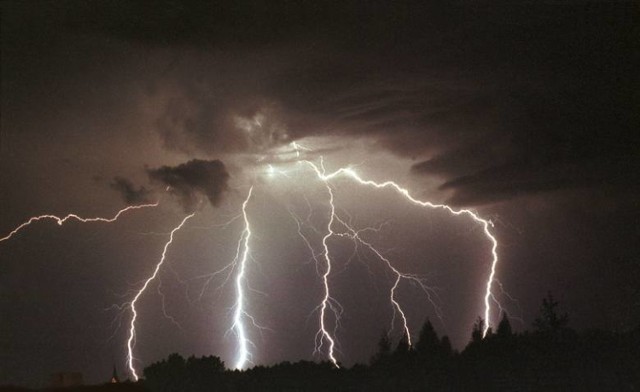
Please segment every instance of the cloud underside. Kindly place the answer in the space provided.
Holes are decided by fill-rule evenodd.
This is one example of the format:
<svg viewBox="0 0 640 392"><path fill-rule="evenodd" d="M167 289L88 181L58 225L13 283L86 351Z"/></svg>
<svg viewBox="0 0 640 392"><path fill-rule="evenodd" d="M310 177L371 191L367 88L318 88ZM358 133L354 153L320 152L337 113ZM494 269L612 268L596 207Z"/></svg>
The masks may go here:
<svg viewBox="0 0 640 392"><path fill-rule="evenodd" d="M153 52L158 66L140 79L151 98L162 97L154 123L166 149L213 157L232 152L263 152L290 141L310 136L359 137L373 141L372 145L415 160L412 171L418 179L427 176L439 178L442 189L452 192L451 203L466 205L490 203L525 194L608 185L621 190L637 190L639 137L637 55L632 5L618 4L587 5L569 2L552 6L513 2L468 6L430 2L394 4L390 2L347 2L338 8L302 2L279 8L260 3L181 6L169 0L157 6L152 14L141 5L127 4L127 13L108 3L98 4L97 9L82 7L58 16L69 32L106 36ZM169 186L187 208L193 207L199 191L215 206L226 184L225 165L192 161L182 166L149 170L151 179ZM131 187L117 181L115 186L126 197L138 197ZM215 181L213 185L203 183L205 178Z"/></svg>

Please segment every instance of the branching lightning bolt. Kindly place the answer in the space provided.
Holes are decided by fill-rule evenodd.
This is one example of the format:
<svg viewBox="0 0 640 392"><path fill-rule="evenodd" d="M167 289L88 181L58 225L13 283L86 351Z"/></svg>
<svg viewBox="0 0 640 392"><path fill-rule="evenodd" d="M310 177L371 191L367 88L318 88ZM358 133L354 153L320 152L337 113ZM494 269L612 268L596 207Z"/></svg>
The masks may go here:
<svg viewBox="0 0 640 392"><path fill-rule="evenodd" d="M248 347L251 343L247 337L243 318L247 317L252 319L246 312L244 306L245 299L244 286L246 266L250 251L250 242L251 232L250 223L247 214L247 205L252 195L253 185L249 191L248 195L242 205L242 210L245 226L238 244L237 252L233 264L239 260L239 270L235 280L236 296L236 300L232 328L237 337L239 354L235 366L236 369L243 369L250 359L250 355ZM240 250L242 246L242 256L240 256Z"/></svg>
<svg viewBox="0 0 640 392"><path fill-rule="evenodd" d="M492 286L495 279L497 265L499 260L497 252L497 248L498 244L497 240L490 230L493 225L491 221L482 218L474 212L468 209L461 209L457 210L445 204L436 204L431 202L418 200L411 195L407 189L402 187L393 181L387 181L380 183L361 178L353 169L347 168L341 168L330 174L321 176L323 180L328 181L339 176L345 176L350 178L363 185L370 186L378 189L387 188L392 188L402 195L413 204L434 209L444 209L455 215L465 215L470 216L473 220L481 225L486 236L489 240L491 244L491 251L492 257L489 277L486 282L486 287L484 299L485 311L484 317L486 321L485 328L483 332L484 337L491 325L490 317L491 313Z"/></svg>
<svg viewBox="0 0 640 392"><path fill-rule="evenodd" d="M174 238L174 234L182 228L189 219L193 217L195 212L184 217L180 224L171 231L169 240L165 243L160 261L156 265L152 275L147 278L141 288L130 303L130 308L132 313L132 317L130 322L129 335L127 342L127 348L128 352L127 357L127 365L135 381L139 380L139 377L136 371L134 364L133 347L134 349L136 335L135 324L138 315L136 309L136 304L149 285L157 276L166 258L166 254L169 247L172 243Z"/></svg>
<svg viewBox="0 0 640 392"><path fill-rule="evenodd" d="M393 329L396 313L400 315L402 322L402 326L404 333L408 340L408 344L411 345L411 334L408 325L407 317L396 296L396 291L400 282L406 280L417 284L427 296L428 300L434 307L439 318L442 318L440 307L432 300L432 295L435 294L433 289L426 285L424 281L415 275L403 273L394 267L390 260L386 257L370 243L361 238L360 233L363 230L357 231L340 218L336 216L336 218L349 232L338 235L348 237L355 241L363 245L376 255L379 259L385 263L395 276L395 280L393 285L390 290L389 297L394 312L391 324L390 333Z"/></svg>
<svg viewBox="0 0 640 392"><path fill-rule="evenodd" d="M436 209L443 209L454 215L465 215L481 225L485 235L491 244L491 253L492 257L489 275L485 284L484 307L484 318L486 321L483 333L485 337L491 325L491 301L495 299L492 292L492 287L495 280L496 271L499 259L497 251L498 242L495 236L491 232L490 227L494 226L490 220L484 219L474 212L468 209L455 209L445 204L438 204L427 201L420 200L413 197L407 189L399 185L395 181L376 182L371 180L363 179L356 171L351 168L347 167L340 168L333 172L327 174L321 162L320 167L308 160L301 159L313 169L319 179L323 181L331 193L330 181L338 177L345 177L353 180L362 185L371 187L378 189L390 188L401 194L412 204L427 208ZM328 236L325 236L325 240L334 234L331 228L331 224L335 215L335 208L333 205L333 195L331 192L332 217L329 226L329 231ZM297 158L300 158L300 149L305 149L293 141L292 145L295 150ZM323 335L328 333L321 322L322 331ZM370 248L375 253L384 260L381 254ZM332 353L330 352L329 358L335 363ZM325 247L325 256L329 254ZM325 296L326 301L331 296ZM326 275L322 278L326 282ZM400 310L397 306L396 309Z"/></svg>
<svg viewBox="0 0 640 392"><path fill-rule="evenodd" d="M441 312L430 296L433 290L427 286L421 279L416 276L402 273L393 266L389 259L384 256L371 244L360 237L360 232L355 230L343 219L338 216L335 205L333 191L328 181L328 177L321 160L320 167L309 161L304 161L312 167L318 178L322 180L327 190L329 196L330 214L326 233L322 240L323 250L322 255L324 259L325 268L321 276L324 293L319 307L320 311L319 319L320 325L316 337L315 351L320 352L325 341L328 343L327 354L330 360L335 366L339 367L335 354L335 337L331 335L326 324L326 315L328 310L333 311L337 328L342 310L341 305L330 295L329 275L331 274L332 264L329 247L327 242L333 236L347 237L355 242L363 245L375 254L392 271L396 278L394 283L390 290L390 300L393 310L393 317L391 325L392 330L396 314L400 315L402 322L403 330L411 345L411 336L405 313L396 297L396 291L401 280L406 279L418 284L427 295L430 301L434 306L439 316ZM333 226L336 221L348 231L344 233L335 232ZM315 260L315 255L306 238L302 236L311 252Z"/></svg>
<svg viewBox="0 0 640 392"><path fill-rule="evenodd" d="M316 345L315 350L320 353L325 339L328 343L328 347L327 354L332 363L337 367L339 366L334 354L335 344L335 340L327 330L326 323L326 313L328 308L334 313L336 326L337 327L340 317L341 306L331 297L329 283L329 275L331 274L332 262L327 241L335 234L332 227L336 216L333 191L328 183L325 183L329 195L330 217L327 226L327 232L322 240L323 252L323 257L325 261L325 269L321 276L324 292L320 307L320 328L316 335ZM320 170L315 166L314 167L320 174Z"/></svg>
<svg viewBox="0 0 640 392"><path fill-rule="evenodd" d="M92 218L84 218L72 213L61 218L55 215L46 214L32 217L28 220L17 227L7 235L4 237L0 238L0 242L2 242L9 239L24 228L35 222L46 219L55 220L57 224L61 226L68 220L73 219L84 223L93 222L102 222L111 223L115 221L124 213L130 210L134 210L139 209L158 206L158 202L154 203L128 206L118 211L116 215L111 218L96 217Z"/></svg>
<svg viewBox="0 0 640 392"><path fill-rule="evenodd" d="M250 241L252 233L247 208L249 202L253 193L253 186L251 186L247 196L242 205L242 213L223 225L226 226L242 216L244 227L240 235L236 248L236 253L232 261L220 269L212 273L197 277L197 279L207 278L201 290L199 298L201 300L205 292L213 279L219 275L225 274L223 281L217 288L217 290L223 287L230 281L234 271L238 270L235 279L235 302L233 306L233 322L227 333L232 333L237 337L238 355L235 365L235 369L244 369L248 363L251 363L251 353L248 347L254 345L247 336L245 321L247 319L251 321L252 325L261 330L266 329L256 323L255 319L245 310L246 296L245 290L250 288L247 283L246 273L247 269L247 264L251 256Z"/></svg>

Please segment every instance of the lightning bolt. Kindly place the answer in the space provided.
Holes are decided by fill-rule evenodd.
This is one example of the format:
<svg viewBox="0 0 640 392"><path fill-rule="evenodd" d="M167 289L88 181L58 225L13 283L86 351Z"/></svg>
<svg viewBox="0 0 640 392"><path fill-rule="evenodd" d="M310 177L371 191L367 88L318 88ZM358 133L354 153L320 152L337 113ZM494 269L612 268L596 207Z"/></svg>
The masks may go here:
<svg viewBox="0 0 640 392"><path fill-rule="evenodd" d="M332 363L339 368L339 366L334 354L335 344L335 340L327 330L326 323L326 315L328 307L332 311L335 317L335 328L337 328L340 318L341 308L337 301L330 296L329 276L332 268L332 262L327 241L335 234L332 227L336 216L336 211L334 203L334 194L329 184L325 182L326 188L329 195L330 217L327 226L327 232L322 239L323 252L322 254L325 261L325 270L321 277L324 290L324 294L320 306L320 328L316 335L316 344L315 351L320 353L325 339L328 343L328 347L327 354ZM314 169L320 174L320 169L313 165Z"/></svg>
<svg viewBox="0 0 640 392"><path fill-rule="evenodd" d="M403 273L394 267L389 259L384 256L370 243L361 238L360 231L356 231L343 219L337 214L334 199L334 195L325 170L322 159L319 167L311 161L304 161L313 169L317 176L324 184L329 196L330 215L325 234L322 239L324 266L324 272L320 273L324 292L319 307L320 312L319 319L319 329L316 335L314 352L320 352L326 340L328 346L327 353L330 360L335 366L339 367L335 354L336 338L328 331L326 318L328 310L332 312L335 318L334 335L338 326L342 309L340 305L330 294L329 278L332 268L332 261L328 244L328 240L333 236L347 237L355 242L363 245L376 255L379 259L383 261L396 277L395 281L390 290L390 301L394 312L391 324L391 332L397 314L399 314L402 321L403 329L411 345L411 335L405 313L396 296L396 291L400 282L404 279L417 283L427 295L428 299L435 307L440 318L441 312L431 297L432 289L427 286L421 279L416 276ZM317 261L315 254L306 237L301 234L299 220L296 219L298 226L298 233L303 239L312 253L312 258ZM333 226L336 221L348 231L344 233L336 232Z"/></svg>
<svg viewBox="0 0 640 392"><path fill-rule="evenodd" d="M92 218L84 218L72 213L61 218L55 215L46 214L32 217L28 220L17 227L7 235L4 237L0 238L0 242L6 241L23 229L35 222L42 220L55 220L58 225L62 226L66 221L71 219L79 221L83 223L94 222L102 222L111 223L115 221L124 213L128 211L151 207L156 207L160 203L156 202L156 203L128 206L118 211L116 215L111 218L96 217Z"/></svg>
<svg viewBox="0 0 640 392"><path fill-rule="evenodd" d="M498 243L496 237L490 232L490 227L493 227L493 223L489 220L484 219L474 212L468 209L455 209L445 204L437 204L427 201L419 200L413 197L407 189L402 187L393 181L387 181L379 183L371 180L366 180L361 177L351 168L341 168L327 175L322 174L322 180L327 181L340 176L344 176L352 179L360 184L378 189L387 188L392 188L402 195L409 201L414 204L423 207L434 209L444 209L454 215L465 215L470 217L482 226L485 235L491 244L491 253L492 257L490 271L488 278L485 285L486 288L484 298L485 312L484 316L486 323L483 335L485 337L491 325L490 319L491 315L492 286L495 279L496 271L499 258L497 252Z"/></svg>
<svg viewBox="0 0 640 392"><path fill-rule="evenodd" d="M247 196L242 205L242 213L245 225L238 243L236 256L232 264L236 264L239 259L239 270L235 280L236 298L235 309L233 317L233 323L231 328L236 333L239 353L235 366L236 369L243 369L251 356L248 347L251 343L247 337L244 322L244 317L253 318L246 313L244 306L245 298L244 289L246 266L250 251L250 243L251 231L250 224L247 213L247 206L252 195L253 185L249 191ZM240 256L240 250L242 247L242 256Z"/></svg>
<svg viewBox="0 0 640 392"><path fill-rule="evenodd" d="M469 217L475 222L480 224L486 237L491 245L491 263L489 275L485 284L484 305L484 317L486 321L483 333L484 338L491 326L491 300L496 301L492 291L499 259L497 251L498 243L496 237L492 234L490 228L494 226L491 221L483 218L476 213L468 209L455 209L445 204L439 204L417 199L405 188L393 181L378 182L362 178L356 171L349 167L343 167L327 174L320 157L320 167L306 159L300 160L312 168L319 179L325 183L330 194L331 211L332 215L328 227L328 234L322 239L325 250L324 254L327 265L327 271L322 278L325 285L325 296L322 303L321 310L325 310L330 299L327 283L331 263L326 242L328 238L335 234L331 227L335 217L335 207L333 203L333 195L330 185L330 181L339 177L345 177L354 181L361 185L378 189L391 188L404 197L411 203L421 207L435 209L443 209L456 216L464 215ZM351 237L364 245L371 250L393 270L397 277L396 283L392 288L392 302L405 322L405 331L409 331L406 327L406 319L398 303L394 299L395 290L400 279L412 277L409 275L405 275L394 269L390 262L377 251L365 243L351 231ZM330 343L329 358L337 365L332 351L333 341L324 326L325 322L321 321L321 333ZM295 150L297 158L301 159L300 150L308 150L295 142L291 143ZM428 295L429 292L424 285L419 284ZM321 311L321 318L326 314ZM349 227L342 222L347 228Z"/></svg>
<svg viewBox="0 0 640 392"><path fill-rule="evenodd" d="M247 284L246 271L251 252L250 245L250 240L252 235L250 222L247 207L253 195L253 186L251 186L246 198L242 204L241 212L238 216L234 217L228 222L221 226L225 227L237 219L242 218L244 222L244 227L240 234L236 249L236 253L232 261L220 269L212 273L197 277L197 279L204 278L206 279L200 293L199 300L201 300L205 292L212 281L216 276L224 274L223 282L215 289L218 290L225 286L231 279L233 273L237 270L235 278L235 302L233 306L233 322L227 333L232 333L236 336L238 356L235 365L236 370L246 368L246 364L251 362L252 355L248 346L255 346L247 336L245 324L245 319L250 320L253 326L261 330L267 329L257 324L254 318L245 310L245 289L249 288Z"/></svg>
<svg viewBox="0 0 640 392"><path fill-rule="evenodd" d="M169 247L172 243L174 238L174 234L182 228L189 219L193 217L196 213L193 213L186 216L177 227L174 228L170 233L169 240L165 243L160 261L156 265L152 275L148 277L129 305L132 313L132 317L130 322L129 335L127 342L127 348L128 352L127 357L127 365L135 381L138 381L139 377L135 369L133 351L135 345L136 333L135 325L138 315L136 308L136 304L149 285L157 276L166 258L166 254Z"/></svg>

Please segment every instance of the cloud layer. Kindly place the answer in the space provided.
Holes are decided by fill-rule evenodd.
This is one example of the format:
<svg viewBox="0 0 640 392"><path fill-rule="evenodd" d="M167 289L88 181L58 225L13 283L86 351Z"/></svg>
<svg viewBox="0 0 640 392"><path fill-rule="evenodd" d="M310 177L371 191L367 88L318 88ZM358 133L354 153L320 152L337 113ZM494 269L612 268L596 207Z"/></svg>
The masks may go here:
<svg viewBox="0 0 640 392"><path fill-rule="evenodd" d="M605 182L620 192L637 191L639 132L637 55L632 5L564 3L551 6L527 2L474 3L414 2L404 3L347 1L338 9L303 1L283 8L260 2L185 6L167 0L153 6L152 13L144 3L128 4L123 14L121 7L106 2L89 8L73 0L60 6L24 10L23 20L42 24L44 30L60 27L64 33L103 37L153 53L153 64L131 61L122 48L129 69L141 67L149 72L137 77L151 100L160 102L152 113L154 128L167 150L216 159L225 153L261 153L280 144L309 136L345 136L368 139L372 145L415 160L412 171L419 181L423 176L436 177L452 196L451 202L468 205L490 203L520 195L572 188L596 188ZM14 17L2 27L14 36L28 41L29 25ZM19 41L5 44L18 47Z"/></svg>

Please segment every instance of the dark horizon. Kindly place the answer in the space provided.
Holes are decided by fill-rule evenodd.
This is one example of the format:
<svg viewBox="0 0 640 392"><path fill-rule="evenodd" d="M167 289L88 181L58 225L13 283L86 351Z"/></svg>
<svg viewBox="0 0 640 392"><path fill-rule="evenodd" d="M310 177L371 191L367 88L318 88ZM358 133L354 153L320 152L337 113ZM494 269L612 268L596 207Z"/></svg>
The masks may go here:
<svg viewBox="0 0 640 392"><path fill-rule="evenodd" d="M395 341L385 333L378 339L376 351L366 363L357 363L350 367L337 367L329 361L285 361L268 366L259 365L243 370L232 370L216 355L186 356L174 353L145 367L144 376L137 382L119 377L115 365L110 379L91 385L84 385L81 373L61 373L52 376L52 383L42 391L65 390L89 391L194 392L211 390L230 391L277 391L294 389L301 391L394 391L407 390L454 391L529 390L634 391L640 384L640 325L625 334L602 330L577 331L569 327L570 316L562 310L561 304L554 299L550 292L543 299L532 328L522 332L514 332L507 314L503 315L496 328L483 337L484 322L480 317L470 332L470 339L462 351L453 350L448 336L439 336L429 319L422 325L414 345L410 345L406 336ZM31 389L0 385L0 390L10 392L27 391Z"/></svg>

